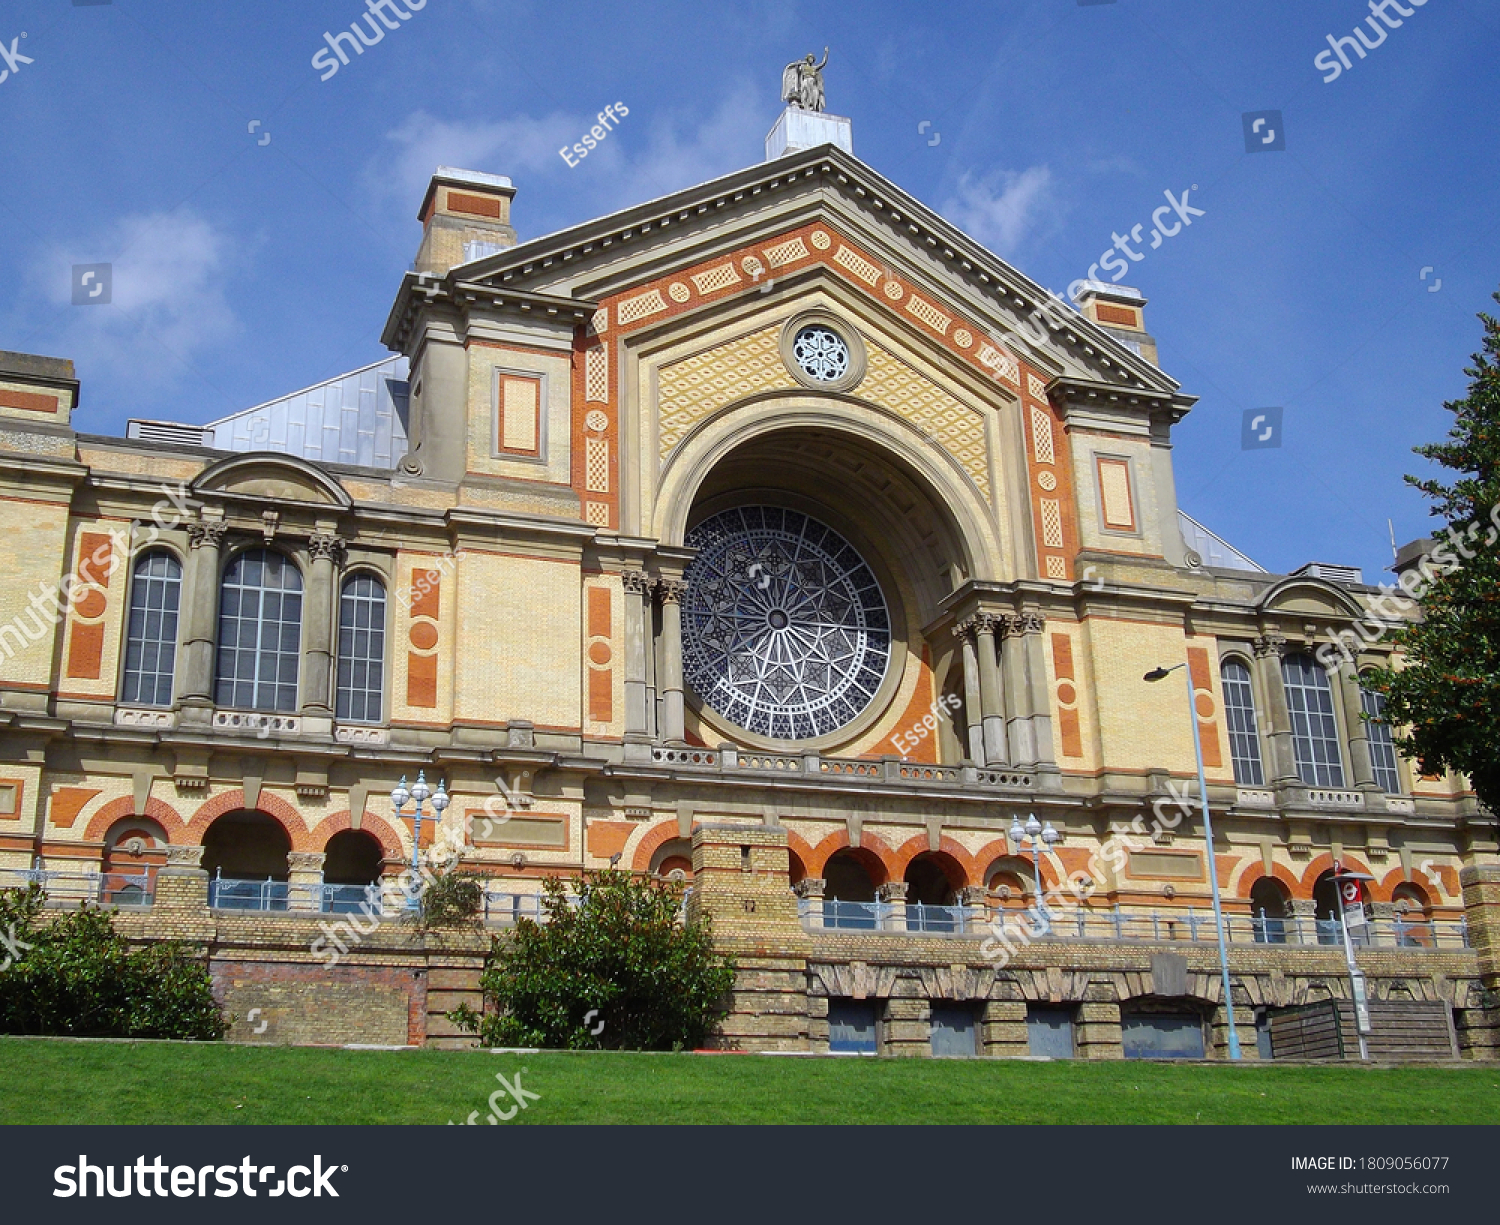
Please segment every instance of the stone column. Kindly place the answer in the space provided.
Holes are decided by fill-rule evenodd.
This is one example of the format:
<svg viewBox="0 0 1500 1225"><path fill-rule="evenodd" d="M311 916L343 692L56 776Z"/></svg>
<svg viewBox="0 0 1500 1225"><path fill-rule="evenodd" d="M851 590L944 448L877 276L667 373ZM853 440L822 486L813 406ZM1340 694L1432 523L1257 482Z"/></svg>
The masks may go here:
<svg viewBox="0 0 1500 1225"><path fill-rule="evenodd" d="M966 747L969 759L977 764L983 764L985 760L982 723L981 684L972 621L965 621L954 627L954 633L961 645L965 693L965 714L967 729Z"/></svg>
<svg viewBox="0 0 1500 1225"><path fill-rule="evenodd" d="M321 911L321 887L323 883L323 871L326 856L323 852L288 852L290 895L289 910L317 913Z"/></svg>
<svg viewBox="0 0 1500 1225"><path fill-rule="evenodd" d="M1003 641L1000 656L1000 666L1006 716L1006 733L1012 766L1031 766L1038 760L1036 742L1028 709L1028 693L1025 652L1020 636L1023 632L1021 617L1008 616L1003 619Z"/></svg>
<svg viewBox="0 0 1500 1225"><path fill-rule="evenodd" d="M982 613L974 618L975 649L978 659L982 716L983 765L1007 765L1007 742L1005 720L1006 704L1002 696L996 645L996 630L999 625L998 617Z"/></svg>
<svg viewBox="0 0 1500 1225"><path fill-rule="evenodd" d="M336 569L346 543L334 533L319 529L310 539L309 550L312 560L303 606L302 692L301 713L306 718L331 721L333 713L331 698L334 660L333 645Z"/></svg>
<svg viewBox="0 0 1500 1225"><path fill-rule="evenodd" d="M1292 727L1281 670L1281 660L1286 651L1286 639L1278 634L1270 633L1255 639L1253 644L1256 668L1267 705L1267 734L1270 746L1269 781L1276 785L1302 785L1296 766Z"/></svg>
<svg viewBox="0 0 1500 1225"><path fill-rule="evenodd" d="M1055 761L1052 732L1050 687L1047 679L1045 630L1045 619L1039 612L1027 611L1019 618L1024 646L1028 696L1027 709L1031 719L1033 741L1035 746L1035 760L1038 765L1052 765Z"/></svg>
<svg viewBox="0 0 1500 1225"><path fill-rule="evenodd" d="M660 684L662 695L662 739L671 744L685 744L685 716L682 648L681 601L686 592L686 583L677 578L663 578L656 584L661 598L662 620L660 663Z"/></svg>
<svg viewBox="0 0 1500 1225"><path fill-rule="evenodd" d="M889 915L882 925L883 930L904 932L907 928L906 916L907 886L905 882L892 881L881 885L877 891L877 901L890 904L891 910Z"/></svg>
<svg viewBox="0 0 1500 1225"><path fill-rule="evenodd" d="M650 579L643 571L626 569L621 575L624 598L624 657L625 737L627 741L643 741L649 738L649 725L647 715L647 674L646 655L648 640L646 619L649 611Z"/></svg>
<svg viewBox="0 0 1500 1225"><path fill-rule="evenodd" d="M183 654L180 669L178 690L184 723L207 725L211 722L214 702L214 665L220 578L219 553L228 527L221 519L195 521L188 525L189 549Z"/></svg>
<svg viewBox="0 0 1500 1225"><path fill-rule="evenodd" d="M1352 787L1371 796L1379 796L1381 789L1375 780L1368 739L1368 728L1362 717L1361 691L1356 670L1352 664L1340 668L1336 675L1337 685L1342 703L1348 745Z"/></svg>
<svg viewBox="0 0 1500 1225"><path fill-rule="evenodd" d="M826 889L826 879L805 877L792 888L798 897L810 902L807 926L820 929L823 925L823 905ZM801 909L799 904L799 914Z"/></svg>
<svg viewBox="0 0 1500 1225"><path fill-rule="evenodd" d="M1289 914L1286 920L1287 943L1307 945L1314 945L1318 944L1316 925L1316 901L1310 899L1292 899L1289 903Z"/></svg>
<svg viewBox="0 0 1500 1225"><path fill-rule="evenodd" d="M207 920L209 874L200 866L205 848L201 845L173 845L166 846L167 865L158 870L155 881L153 912L178 911L190 911L203 921Z"/></svg>

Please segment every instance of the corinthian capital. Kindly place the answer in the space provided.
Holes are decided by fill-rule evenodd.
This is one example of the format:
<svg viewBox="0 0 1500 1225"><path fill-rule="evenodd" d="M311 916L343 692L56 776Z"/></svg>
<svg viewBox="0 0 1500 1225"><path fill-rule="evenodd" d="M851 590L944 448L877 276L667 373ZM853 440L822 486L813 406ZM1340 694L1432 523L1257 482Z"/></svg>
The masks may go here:
<svg viewBox="0 0 1500 1225"><path fill-rule="evenodd" d="M309 541L309 552L314 560L328 560L338 563L346 546L346 540L334 534L325 532L317 532L312 535Z"/></svg>
<svg viewBox="0 0 1500 1225"><path fill-rule="evenodd" d="M656 591L663 604L676 604L680 605L687 591L687 584L684 580L675 578L661 578L656 581Z"/></svg>
<svg viewBox="0 0 1500 1225"><path fill-rule="evenodd" d="M1261 658L1274 654L1278 657L1284 656L1288 648L1288 642L1284 635L1274 631L1270 631L1255 638L1251 644L1256 657Z"/></svg>
<svg viewBox="0 0 1500 1225"><path fill-rule="evenodd" d="M228 529L228 524L221 520L197 520L190 522L187 526L190 548L195 549L202 547L219 548Z"/></svg>
<svg viewBox="0 0 1500 1225"><path fill-rule="evenodd" d="M623 570L621 576L622 586L625 592L636 595L645 596L651 593L653 585L651 578L642 570Z"/></svg>

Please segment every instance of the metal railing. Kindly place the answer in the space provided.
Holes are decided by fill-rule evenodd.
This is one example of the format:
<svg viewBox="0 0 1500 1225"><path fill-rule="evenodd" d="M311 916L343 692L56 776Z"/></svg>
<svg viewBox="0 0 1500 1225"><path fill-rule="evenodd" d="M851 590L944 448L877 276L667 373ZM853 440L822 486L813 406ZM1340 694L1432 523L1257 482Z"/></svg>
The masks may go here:
<svg viewBox="0 0 1500 1225"><path fill-rule="evenodd" d="M543 904L543 895L539 893L521 894L487 889L483 896L482 918L486 924L513 925L524 917L539 923L547 922L547 914ZM693 892L690 885L685 891L677 916L679 922L685 921L688 901ZM565 895L569 906L576 908L586 903L584 897L572 893Z"/></svg>
<svg viewBox="0 0 1500 1225"><path fill-rule="evenodd" d="M381 885L299 884L271 879L259 880L227 878L217 872L209 882L208 901L210 908L221 910L334 914L361 913L376 915L385 913Z"/></svg>
<svg viewBox="0 0 1500 1225"><path fill-rule="evenodd" d="M154 895L155 872L149 871L137 874L93 870L73 871L32 868L0 870L0 888L23 888L34 883L45 889L49 903L76 904L85 901L118 906L151 906Z"/></svg>
<svg viewBox="0 0 1500 1225"><path fill-rule="evenodd" d="M799 914L805 924L836 930L899 931L923 934L967 934L978 930L983 915L978 909L959 905L933 905L879 901L865 902L801 898L799 902Z"/></svg>
<svg viewBox="0 0 1500 1225"><path fill-rule="evenodd" d="M1189 909L1170 911L1131 912L1118 908L1045 911L978 906L930 906L918 903L799 898L799 915L805 927L815 929L932 934L984 935L1007 923L1012 932L1029 940L1052 939L1120 943L1213 942L1216 938L1212 911ZM1466 921L1368 919L1362 928L1351 928L1351 939L1357 948L1394 948L1416 950L1459 950L1471 947ZM1237 915L1225 917L1226 937L1231 944L1337 947L1343 943L1338 921L1296 916L1281 918Z"/></svg>

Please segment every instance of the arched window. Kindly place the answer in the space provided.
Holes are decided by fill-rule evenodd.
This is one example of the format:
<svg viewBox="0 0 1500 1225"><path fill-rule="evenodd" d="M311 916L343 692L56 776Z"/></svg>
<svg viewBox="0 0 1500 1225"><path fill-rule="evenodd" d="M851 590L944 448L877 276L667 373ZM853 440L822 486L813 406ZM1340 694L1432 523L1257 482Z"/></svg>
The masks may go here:
<svg viewBox="0 0 1500 1225"><path fill-rule="evenodd" d="M1283 679L1292 726L1296 766L1302 782L1310 786L1343 788L1345 782L1331 687L1325 670L1308 655L1299 653L1286 656L1282 663Z"/></svg>
<svg viewBox="0 0 1500 1225"><path fill-rule="evenodd" d="M1430 947L1433 942L1431 919L1431 905L1426 891L1414 883L1404 882L1396 886L1392 893L1392 899L1399 945L1405 947Z"/></svg>
<svg viewBox="0 0 1500 1225"><path fill-rule="evenodd" d="M376 576L362 573L348 578L343 584L340 602L337 673L336 717L341 721L380 723L383 714L384 663L385 655L386 595L384 586Z"/></svg>
<svg viewBox="0 0 1500 1225"><path fill-rule="evenodd" d="M1238 659L1228 659L1221 664L1221 675L1234 774L1238 784L1250 787L1264 786L1264 775L1250 669Z"/></svg>
<svg viewBox="0 0 1500 1225"><path fill-rule="evenodd" d="M128 704L152 706L171 706L173 699L175 658L177 642L182 570L178 559L170 553L158 551L143 555L134 565L127 622L124 679L121 701Z"/></svg>
<svg viewBox="0 0 1500 1225"><path fill-rule="evenodd" d="M1385 793L1400 794L1401 787L1392 733L1389 723L1384 720L1385 694L1361 687L1361 709L1367 717L1367 737L1374 779Z"/></svg>
<svg viewBox="0 0 1500 1225"><path fill-rule="evenodd" d="M268 549L251 549L237 555L226 569L221 587L217 669L216 704L222 707L266 711L296 711L302 612L302 577L291 560Z"/></svg>
<svg viewBox="0 0 1500 1225"><path fill-rule="evenodd" d="M1250 905L1252 913L1252 929L1256 943L1287 943L1287 920L1291 914L1290 900L1285 885L1271 877L1262 877L1256 880L1250 891Z"/></svg>

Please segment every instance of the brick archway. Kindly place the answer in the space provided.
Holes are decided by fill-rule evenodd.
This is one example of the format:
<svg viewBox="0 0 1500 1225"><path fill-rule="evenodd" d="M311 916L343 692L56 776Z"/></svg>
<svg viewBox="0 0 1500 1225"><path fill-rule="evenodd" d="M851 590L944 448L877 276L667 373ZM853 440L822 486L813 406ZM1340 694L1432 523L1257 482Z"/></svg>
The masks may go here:
<svg viewBox="0 0 1500 1225"><path fill-rule="evenodd" d="M1018 851L1004 838L991 841L970 856L970 862L974 865L972 882L981 886L987 886L988 879L997 865L1003 861L1022 864L1026 870L1023 877L1030 879L1033 873L1029 849ZM1044 892L1064 886L1067 879L1072 874L1063 858L1068 848L1054 848L1052 853L1040 855L1041 887ZM1085 857L1084 865L1076 871L1085 871L1088 861ZM1059 863L1064 870L1059 873Z"/></svg>
<svg viewBox="0 0 1500 1225"><path fill-rule="evenodd" d="M650 871L651 860L656 851L665 844L682 837L676 819L671 818L649 829L639 842L632 856L632 867L635 872L646 873ZM691 833L687 838L691 842Z"/></svg>
<svg viewBox="0 0 1500 1225"><path fill-rule="evenodd" d="M1313 859L1303 873L1298 891L1292 896L1305 900L1313 899L1316 882L1324 873L1332 870L1334 862L1332 855L1326 853ZM1344 867L1374 877L1375 875L1364 862L1346 852L1343 856L1341 862ZM1370 883L1370 901L1389 901L1389 892L1377 890L1378 879Z"/></svg>
<svg viewBox="0 0 1500 1225"><path fill-rule="evenodd" d="M850 849L865 863L877 886L900 876L892 871L895 855L891 848L879 837L868 833L862 835L859 847L852 846L846 829L831 834L810 850L811 859L803 860L809 876L825 877L827 860L840 850Z"/></svg>
<svg viewBox="0 0 1500 1225"><path fill-rule="evenodd" d="M262 790L253 809L277 820L289 835L292 851L315 851L319 849L313 842L305 823L296 809L279 797ZM204 803L195 813L183 833L185 842L190 845L201 844L205 833L214 820L227 813L247 808L243 790L237 789L222 794Z"/></svg>
<svg viewBox="0 0 1500 1225"><path fill-rule="evenodd" d="M179 844L184 828L183 823L176 811L164 802L154 798L149 799L144 813L136 813L133 797L120 797L103 805L89 822L84 833L84 842L101 842L110 827L121 819L133 816L147 818L156 821L166 833L170 842Z"/></svg>
<svg viewBox="0 0 1500 1225"><path fill-rule="evenodd" d="M1225 901L1246 901L1249 897L1249 890L1261 877L1270 877L1285 886L1291 899L1300 896L1301 883L1293 873L1281 864L1273 863L1270 873L1266 872L1262 860L1244 860L1235 870L1225 889Z"/></svg>
<svg viewBox="0 0 1500 1225"><path fill-rule="evenodd" d="M1395 888L1403 884L1412 884L1421 888L1427 895L1430 906L1435 909L1444 906L1445 892L1439 881L1435 881L1429 876L1418 869L1413 870L1409 878L1405 874L1403 869L1395 868L1376 884L1372 886L1372 894L1378 887L1385 900L1392 900Z"/></svg>
<svg viewBox="0 0 1500 1225"><path fill-rule="evenodd" d="M793 831L788 830L787 835L789 859L789 878L796 874L790 870L790 861L794 857L802 868L804 877L814 875L810 866L814 853L813 847L806 839Z"/></svg>
<svg viewBox="0 0 1500 1225"><path fill-rule="evenodd" d="M379 842L386 859L403 860L405 855L401 839L394 828L382 819L366 811L362 818L360 831L369 834ZM338 833L353 829L352 817L347 809L324 818L307 835L316 850L325 850L328 842Z"/></svg>
<svg viewBox="0 0 1500 1225"><path fill-rule="evenodd" d="M913 861L923 855L930 856L941 867L951 886L956 892L972 884L980 883L973 858L963 846L947 836L940 837L938 851L930 850L927 835L916 835L896 849L892 866L892 880L903 880L906 872Z"/></svg>

